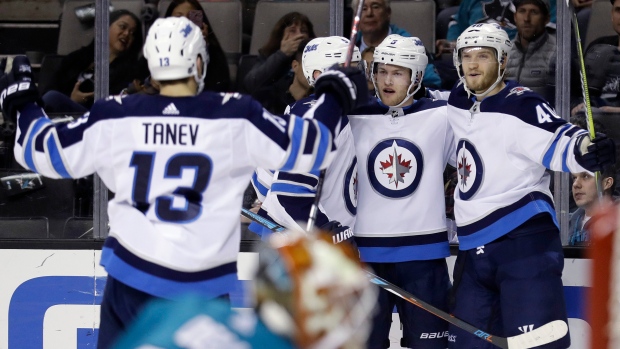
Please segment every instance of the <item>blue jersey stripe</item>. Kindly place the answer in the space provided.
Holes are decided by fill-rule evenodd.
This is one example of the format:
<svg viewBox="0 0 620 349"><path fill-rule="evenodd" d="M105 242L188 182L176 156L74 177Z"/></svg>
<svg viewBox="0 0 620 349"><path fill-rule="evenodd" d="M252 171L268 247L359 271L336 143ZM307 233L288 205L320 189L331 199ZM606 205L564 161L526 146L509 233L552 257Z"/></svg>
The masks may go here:
<svg viewBox="0 0 620 349"><path fill-rule="evenodd" d="M486 244L510 232L538 214L546 212L550 214L555 225L559 227L556 217L554 206L546 200L538 199L539 200L529 201L524 205L519 207L513 207L513 211L504 215L499 219L483 228L471 231L471 225L457 228L459 236L459 250L469 250Z"/></svg>
<svg viewBox="0 0 620 349"><path fill-rule="evenodd" d="M420 235L415 235L392 237L362 237L356 236L355 240L358 247L394 247L418 245L426 245L448 241L448 233L446 231L436 233Z"/></svg>
<svg viewBox="0 0 620 349"><path fill-rule="evenodd" d="M288 183L283 183L275 182L272 184L271 191L274 193L285 193L305 195L315 195L315 190L308 188L304 186Z"/></svg>
<svg viewBox="0 0 620 349"><path fill-rule="evenodd" d="M254 172L252 176L252 182L255 187L259 192L262 196L266 196L268 192L269 188L265 187L258 179L256 172Z"/></svg>
<svg viewBox="0 0 620 349"><path fill-rule="evenodd" d="M64 178L71 178L71 176L68 172L62 159L56 139L53 134L51 134L47 141L47 145L49 157L52 165L54 169L58 174Z"/></svg>
<svg viewBox="0 0 620 349"><path fill-rule="evenodd" d="M222 295L229 294L235 290L237 281L236 268L236 264L233 272L228 272L211 279L190 281L185 282L159 277L141 270L126 262L116 254L111 248L105 246L102 248L101 265L104 266L109 275L131 287L144 291L148 290L148 293L158 297L171 299L183 294L192 293L198 293L210 297L217 297Z"/></svg>
<svg viewBox="0 0 620 349"><path fill-rule="evenodd" d="M320 135L319 145L315 160L312 169L314 171L320 170L320 167L324 160L326 152L329 147L330 139L330 131L326 126L321 123L314 121L314 124L317 125L318 123L318 128Z"/></svg>
<svg viewBox="0 0 620 349"><path fill-rule="evenodd" d="M510 205L498 209L481 219L468 225L458 226L459 240L463 237L484 229L493 224L497 221L531 202L538 201L545 201L549 206L554 207L552 199L541 192L532 192ZM536 213L547 212L545 211L541 211ZM555 212L554 208L552 211ZM509 230L505 232L511 231Z"/></svg>
<svg viewBox="0 0 620 349"><path fill-rule="evenodd" d="M286 161L284 166L282 166L281 170L288 171L292 170L296 162L298 157L301 144L300 145L302 134L303 134L304 124L301 119L296 119L292 117L290 122L294 122L292 135L290 136L291 143L289 147L290 151L289 157Z"/></svg>
<svg viewBox="0 0 620 349"><path fill-rule="evenodd" d="M185 282L198 282L210 279L215 279L228 274L237 272L236 266L236 262L227 263L207 270L195 272L184 272L170 269L147 261L135 255L125 248L113 237L108 237L104 243L104 247L111 249L116 257L121 259L127 264L136 270L140 270L154 276L174 281Z"/></svg>
<svg viewBox="0 0 620 349"><path fill-rule="evenodd" d="M542 163L546 168L551 169L551 163L555 153L557 145L559 141L566 131L570 128L570 124L566 124L561 127L558 131L553 141L546 152L544 154Z"/></svg>
<svg viewBox="0 0 620 349"><path fill-rule="evenodd" d="M365 262L370 262L395 263L416 260L428 260L448 257L450 254L449 243L447 241L439 243L423 245L392 247L358 247L360 254L361 260Z"/></svg>
<svg viewBox="0 0 620 349"><path fill-rule="evenodd" d="M31 130L28 138L25 143L24 148L24 160L29 168L33 171L37 172L36 167L34 163L33 155L34 149L33 149L35 137L39 130L43 127L47 125L53 123L48 119L43 117L36 120L31 127Z"/></svg>

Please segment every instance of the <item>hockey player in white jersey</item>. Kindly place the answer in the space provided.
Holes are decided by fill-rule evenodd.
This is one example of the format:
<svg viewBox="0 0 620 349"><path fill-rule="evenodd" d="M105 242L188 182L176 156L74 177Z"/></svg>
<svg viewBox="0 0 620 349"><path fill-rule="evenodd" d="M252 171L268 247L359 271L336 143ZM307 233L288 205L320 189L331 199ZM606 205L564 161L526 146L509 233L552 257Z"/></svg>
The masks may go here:
<svg viewBox="0 0 620 349"><path fill-rule="evenodd" d="M456 138L458 183L455 193L455 217L460 244L454 274L454 315L488 332L507 337L527 332L554 320L567 320L561 277L564 260L557 221L546 169L568 172L598 171L615 161L614 142L600 134L592 142L586 132L560 118L544 99L534 92L511 81L504 82L503 77L512 43L503 29L496 24L474 24L458 37L454 54L454 62L461 80L452 91L448 103L449 120ZM493 348L490 344L451 325L450 332L450 348ZM567 335L559 340L536 348L568 348L571 338Z"/></svg>
<svg viewBox="0 0 620 349"><path fill-rule="evenodd" d="M251 98L237 94L201 93L208 57L200 29L184 17L157 19L149 31L143 50L152 76L161 83L161 95L115 96L95 103L89 113L69 124L53 124L37 104L38 96L27 57L16 57L11 72L0 79L0 100L5 118L17 118L17 131L14 152L17 161L24 167L52 178L77 178L96 173L116 196L109 202L110 231L102 249L101 263L109 274L102 302L98 348L108 348L116 336L132 319L143 302L153 297L170 298L189 292L211 297L227 297L237 280L236 262L240 241L240 208L243 194L255 166L308 171L326 167L334 156L333 135L343 115L366 97L366 83L363 74L353 69L332 70L322 75L316 85L318 99L311 118L272 115Z"/></svg>
<svg viewBox="0 0 620 349"><path fill-rule="evenodd" d="M424 46L419 38L390 35L375 49L372 71L372 77L378 97L371 105L354 110L349 116L358 164L358 205L354 234L362 260L370 265L377 275L399 286L438 308L447 311L450 281L445 257L450 255L446 223L442 174L447 164L454 164L454 138L448 124L446 102L426 98L414 99L414 95L420 88L427 62ZM369 348L388 348L392 310L396 305L403 327L402 347L446 349L448 323L382 289L379 295L379 308L368 343Z"/></svg>
<svg viewBox="0 0 620 349"><path fill-rule="evenodd" d="M345 242L354 243L351 229L355 221L357 168L350 126L347 119L344 119L334 141L338 150L336 156L326 171L320 203L320 207L316 219L316 226L333 233L335 243ZM319 175L319 171L307 173L294 173L283 171L277 171L262 207L274 221L290 229L297 230L305 230L311 207L315 198ZM314 87L318 76L333 65L344 65L350 40L340 36L314 38L305 46L302 58L303 71L309 85ZM317 95L313 94L292 104L287 110L291 115L304 115L316 104ZM354 47L351 64L356 66L361 59L358 47Z"/></svg>

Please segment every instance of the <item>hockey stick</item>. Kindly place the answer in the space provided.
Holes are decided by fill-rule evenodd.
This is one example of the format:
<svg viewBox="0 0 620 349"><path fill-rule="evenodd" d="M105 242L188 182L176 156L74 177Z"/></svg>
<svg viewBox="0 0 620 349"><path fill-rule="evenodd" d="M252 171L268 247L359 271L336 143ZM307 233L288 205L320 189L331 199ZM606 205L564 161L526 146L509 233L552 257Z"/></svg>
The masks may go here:
<svg viewBox="0 0 620 349"><path fill-rule="evenodd" d="M310 210L306 231L311 232L315 224L323 186L326 169L322 169L319 174L316 191L315 198ZM347 51L347 55L345 60L344 67L349 67L351 63L355 45L355 40L358 30L360 19L361 14L363 7L364 0L359 0L357 8L355 17L352 25L350 42Z"/></svg>
<svg viewBox="0 0 620 349"><path fill-rule="evenodd" d="M572 21L574 29L576 41L579 62L582 92L584 102L586 118L586 123L590 138L593 140L596 136L592 112L586 73L584 58L576 13L573 10L572 17ZM601 173L597 171L595 174L596 187L599 200L602 199L602 178Z"/></svg>
<svg viewBox="0 0 620 349"><path fill-rule="evenodd" d="M565 321L557 320L548 323L529 332L510 337L501 337L492 335L425 302L408 292L370 272L366 271L369 281L378 286L448 322L478 337L491 343L500 348L509 349L525 349L540 346L557 340L565 336L568 332L568 327ZM284 232L285 228L280 225L242 207L241 213L244 217L248 218L256 222L277 233Z"/></svg>

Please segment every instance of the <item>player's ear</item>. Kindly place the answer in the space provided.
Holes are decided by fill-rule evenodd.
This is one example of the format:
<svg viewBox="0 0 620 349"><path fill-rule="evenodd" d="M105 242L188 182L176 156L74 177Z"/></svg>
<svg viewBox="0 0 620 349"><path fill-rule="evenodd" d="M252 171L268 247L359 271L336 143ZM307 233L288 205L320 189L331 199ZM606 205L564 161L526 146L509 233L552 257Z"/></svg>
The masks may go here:
<svg viewBox="0 0 620 349"><path fill-rule="evenodd" d="M611 188L614 182L614 178L611 177L607 177L602 180L603 190L607 190L607 189Z"/></svg>

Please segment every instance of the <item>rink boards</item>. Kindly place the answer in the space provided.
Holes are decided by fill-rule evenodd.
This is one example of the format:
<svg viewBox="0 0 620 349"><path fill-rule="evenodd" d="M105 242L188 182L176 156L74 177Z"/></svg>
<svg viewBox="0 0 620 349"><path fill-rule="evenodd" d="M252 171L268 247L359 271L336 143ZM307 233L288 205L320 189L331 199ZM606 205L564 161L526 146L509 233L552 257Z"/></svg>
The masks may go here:
<svg viewBox="0 0 620 349"><path fill-rule="evenodd" d="M2 249L0 255L0 273L3 279L0 288L0 349L76 349L95 348L99 318L99 308L106 279L106 273L99 263L101 251L97 249L83 250L23 249ZM566 259L563 279L572 340L572 349L587 349L586 345L590 329L585 321L584 306L585 291L590 282L588 277L589 259ZM240 282L236 291L231 296L232 306L238 308L249 307L243 293L253 272L253 268L257 263L257 255L253 253L241 253L238 266ZM450 257L449 262L451 269L455 258Z"/></svg>

